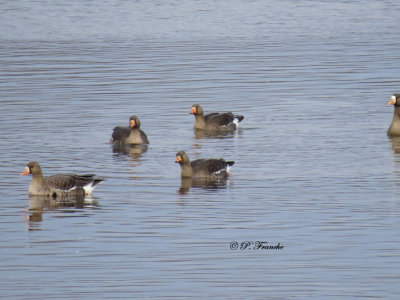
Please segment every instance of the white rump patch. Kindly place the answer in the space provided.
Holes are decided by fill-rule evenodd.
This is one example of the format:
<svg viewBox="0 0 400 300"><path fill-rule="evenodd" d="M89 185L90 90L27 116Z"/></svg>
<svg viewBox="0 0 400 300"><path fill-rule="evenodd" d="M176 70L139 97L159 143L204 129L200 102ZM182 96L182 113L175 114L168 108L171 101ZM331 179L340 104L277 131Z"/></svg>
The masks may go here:
<svg viewBox="0 0 400 300"><path fill-rule="evenodd" d="M234 124L236 128L235 129L237 130L239 126L239 122L240 122L238 118L236 117L235 117L232 123Z"/></svg>
<svg viewBox="0 0 400 300"><path fill-rule="evenodd" d="M85 189L85 194L88 195L90 195L93 191L95 188L95 186L93 186L93 182L89 182L87 185L83 186L84 191Z"/></svg>

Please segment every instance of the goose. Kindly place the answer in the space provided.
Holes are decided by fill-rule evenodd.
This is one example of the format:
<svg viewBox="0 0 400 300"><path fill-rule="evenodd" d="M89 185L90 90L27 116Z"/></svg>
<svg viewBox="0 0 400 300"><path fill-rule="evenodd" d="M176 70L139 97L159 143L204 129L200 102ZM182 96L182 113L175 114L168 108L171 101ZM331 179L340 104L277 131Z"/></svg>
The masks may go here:
<svg viewBox="0 0 400 300"><path fill-rule="evenodd" d="M59 174L46 177L43 177L42 170L38 162L33 161L28 163L25 169L20 175L23 176L30 174L32 175L32 180L29 187L29 195L36 196L52 196L53 198L71 196L75 197L81 196L90 195L95 188L104 179L96 178L94 174L74 175L76 174Z"/></svg>
<svg viewBox="0 0 400 300"><path fill-rule="evenodd" d="M241 122L245 117L242 115L235 115L231 112L219 113L210 113L205 115L202 107L198 104L193 104L190 113L195 116L195 122L194 129L200 130L215 131L227 132L231 132L235 131L238 127L239 122Z"/></svg>
<svg viewBox="0 0 400 300"><path fill-rule="evenodd" d="M133 145L142 144L149 144L149 141L145 132L140 129L141 122L137 116L131 116L129 120L130 120L130 124L128 127L118 126L114 128L110 142L117 145L126 144L135 144Z"/></svg>
<svg viewBox="0 0 400 300"><path fill-rule="evenodd" d="M388 103L388 105L394 105L394 113L393 117L392 122L387 132L388 136L400 136L400 94L394 94Z"/></svg>
<svg viewBox="0 0 400 300"><path fill-rule="evenodd" d="M180 164L181 168L181 178L192 178L210 180L215 180L222 179L226 178L229 174L230 168L234 165L235 161L226 161L223 159L198 159L191 162L188 156L185 151L180 151L176 153L176 158L175 162Z"/></svg>

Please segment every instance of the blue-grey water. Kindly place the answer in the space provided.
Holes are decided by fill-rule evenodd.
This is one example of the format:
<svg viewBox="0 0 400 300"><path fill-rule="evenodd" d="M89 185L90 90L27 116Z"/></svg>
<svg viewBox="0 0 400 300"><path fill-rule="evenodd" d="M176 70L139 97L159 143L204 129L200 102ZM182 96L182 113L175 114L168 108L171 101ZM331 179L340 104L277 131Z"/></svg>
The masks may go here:
<svg viewBox="0 0 400 300"><path fill-rule="evenodd" d="M400 292L400 156L396 151L400 146L385 136L394 110L386 104L393 93L400 92L399 2L395 1L276 1L17 1L3 1L0 13L0 232L0 297L6 299L160 299L210 298L215 299L338 299L353 298L398 299ZM105 179L86 203L59 204L28 196L30 176L20 177L27 163L34 160L40 163L46 176L58 173L95 173ZM237 161L226 184L214 186L181 186L179 165L175 164L175 152L184 149L192 159L204 157L221 157ZM193 130L194 118L189 113L193 103L200 103L206 112L232 111L246 116L237 133L220 137L196 136ZM127 124L131 114L138 115L151 143L145 151L118 152L108 143L114 126ZM255 249L256 241L263 241L282 249ZM238 242L238 249L231 249L231 242Z"/></svg>

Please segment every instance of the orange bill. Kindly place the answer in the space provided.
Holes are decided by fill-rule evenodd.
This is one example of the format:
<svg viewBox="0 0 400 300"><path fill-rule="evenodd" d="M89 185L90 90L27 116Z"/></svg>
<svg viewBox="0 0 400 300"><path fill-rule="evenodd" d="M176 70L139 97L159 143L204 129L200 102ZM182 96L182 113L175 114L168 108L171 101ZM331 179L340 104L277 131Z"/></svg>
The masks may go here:
<svg viewBox="0 0 400 300"><path fill-rule="evenodd" d="M176 158L176 162L178 163L182 162L182 159L180 155L179 154Z"/></svg>
<svg viewBox="0 0 400 300"><path fill-rule="evenodd" d="M191 114L196 114L197 112L197 111L196 107L192 107L191 112Z"/></svg>
<svg viewBox="0 0 400 300"><path fill-rule="evenodd" d="M135 120L131 120L130 123L130 125L132 128L135 127L136 123L135 124Z"/></svg>

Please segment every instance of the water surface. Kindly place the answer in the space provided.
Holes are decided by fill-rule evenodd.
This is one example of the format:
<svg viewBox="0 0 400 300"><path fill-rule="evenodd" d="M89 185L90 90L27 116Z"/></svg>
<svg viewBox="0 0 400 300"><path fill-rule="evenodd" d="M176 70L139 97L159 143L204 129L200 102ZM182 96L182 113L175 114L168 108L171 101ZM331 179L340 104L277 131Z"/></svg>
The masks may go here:
<svg viewBox="0 0 400 300"><path fill-rule="evenodd" d="M257 298L395 298L399 293L400 158L394 150L399 147L385 136L394 112L386 104L392 94L399 91L399 5L393 1L325 1L133 2L32 2L20 0L5 3L0 16L0 132L1 198L0 223L1 297L10 299L79 298ZM95 173L105 179L86 203L59 204L27 196L30 178L18 176L32 159L41 163L45 175L60 173ZM214 157L237 161L228 181L218 185L182 185L174 153L185 149L191 158ZM197 136L193 130L194 119L189 113L193 103L200 103L207 112L230 110L247 116L237 133L220 137ZM151 143L143 152L133 148L119 153L108 143L113 127L127 124L131 114L138 115ZM254 249L256 240L285 247L278 250ZM253 242L250 247L240 250L243 241ZM237 241L239 248L232 251L230 243Z"/></svg>

